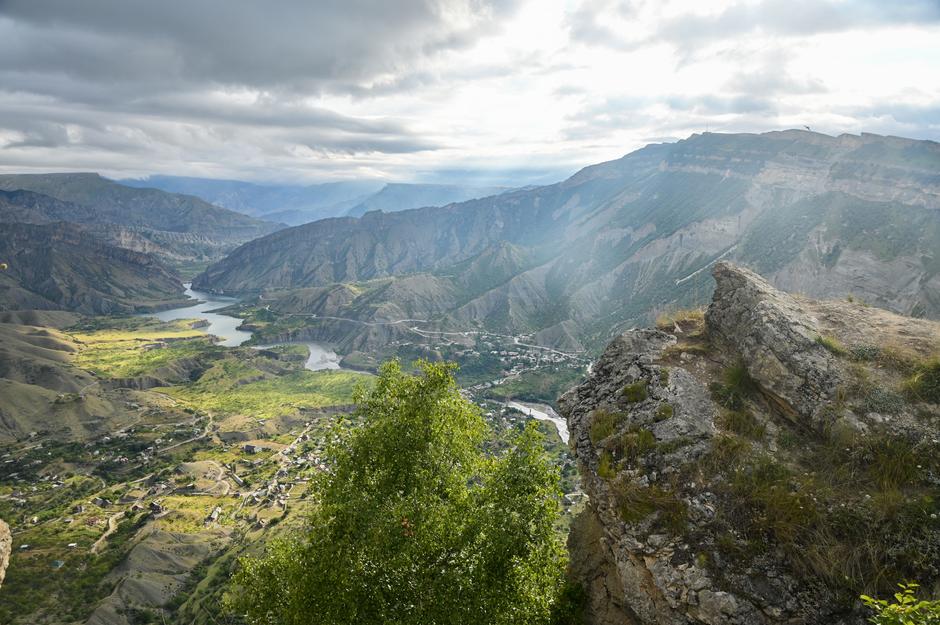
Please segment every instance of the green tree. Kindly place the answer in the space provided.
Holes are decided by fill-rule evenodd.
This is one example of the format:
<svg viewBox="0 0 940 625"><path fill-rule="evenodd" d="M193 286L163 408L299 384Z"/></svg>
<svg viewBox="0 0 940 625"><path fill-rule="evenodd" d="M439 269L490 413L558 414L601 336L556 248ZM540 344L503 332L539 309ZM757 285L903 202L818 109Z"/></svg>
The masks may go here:
<svg viewBox="0 0 940 625"><path fill-rule="evenodd" d="M525 428L498 457L483 452L487 428L478 408L461 397L453 378L453 365L420 363L420 376L405 374L397 362L385 363L372 391L357 393L358 413L364 425L343 434L331 450L332 468L318 484L319 502L303 532L273 543L264 557L244 559L236 576L231 606L254 624L303 625L361 623L386 623L423 625L481 623L498 625L547 623L563 579L564 551L554 525L558 515L558 476L543 449L535 427Z"/></svg>
<svg viewBox="0 0 940 625"><path fill-rule="evenodd" d="M876 599L863 594L861 598L867 607L873 610L874 614L869 620L875 625L940 625L940 600L936 601L920 600L916 597L916 591L919 585L913 582L905 584L899 584L900 591L894 594L895 603L890 603L886 600Z"/></svg>

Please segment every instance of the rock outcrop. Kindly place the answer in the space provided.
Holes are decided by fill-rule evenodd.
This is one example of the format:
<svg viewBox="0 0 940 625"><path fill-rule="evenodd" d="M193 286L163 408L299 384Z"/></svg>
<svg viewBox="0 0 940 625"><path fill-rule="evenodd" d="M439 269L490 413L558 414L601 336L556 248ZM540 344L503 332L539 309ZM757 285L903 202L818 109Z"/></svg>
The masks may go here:
<svg viewBox="0 0 940 625"><path fill-rule="evenodd" d="M791 414L812 415L833 398L836 389L843 380L835 358L818 340L820 332L814 321L791 296L775 289L761 277L751 271L720 261L715 267L716 290L705 320L708 334L713 343L724 345L726 351L740 353L750 375L760 382L762 392L776 400L776 404Z"/></svg>
<svg viewBox="0 0 940 625"><path fill-rule="evenodd" d="M915 578L934 593L940 586L940 408L923 381L940 373L940 323L909 319L852 302L816 302L777 291L756 273L721 262L715 266L716 292L707 312L677 314L654 329L629 331L612 341L586 380L559 399L590 502L570 533L571 573L586 588L588 621L595 624L853 624L866 622L857 595L891 593L894 582Z"/></svg>
<svg viewBox="0 0 940 625"><path fill-rule="evenodd" d="M4 521L0 520L0 587L5 577L6 570L8 566L10 557L12 550L12 535L9 527Z"/></svg>

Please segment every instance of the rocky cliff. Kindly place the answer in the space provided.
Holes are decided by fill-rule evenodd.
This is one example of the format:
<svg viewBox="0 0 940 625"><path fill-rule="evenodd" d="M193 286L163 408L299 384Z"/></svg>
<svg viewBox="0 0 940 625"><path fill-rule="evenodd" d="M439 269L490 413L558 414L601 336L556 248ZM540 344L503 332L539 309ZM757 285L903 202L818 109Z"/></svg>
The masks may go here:
<svg viewBox="0 0 940 625"><path fill-rule="evenodd" d="M158 255L163 260L177 263L217 259L240 244L278 229L280 225L262 221L210 204L195 197L164 192L157 189L134 188L119 184L93 173L66 173L62 174L0 174L0 222L47 223L66 221L86 226L109 244Z"/></svg>
<svg viewBox="0 0 940 625"><path fill-rule="evenodd" d="M763 273L774 286L819 297L854 296L899 313L940 319L940 144L872 135L834 137L796 130L757 135L705 133L674 143L647 146L617 160L588 167L559 184L515 191L448 206L320 221L284 230L247 243L194 279L196 289L247 293L416 276L432 281L460 276L462 268L508 244L518 260L467 288L458 288L447 310L415 310L415 317L438 320L456 330L478 325L503 332L573 336L586 348L601 350L613 330L650 323L649 312L704 302L712 290L706 269L717 259L746 263Z"/></svg>
<svg viewBox="0 0 940 625"><path fill-rule="evenodd" d="M65 221L49 224L5 223L0 230L0 258L7 266L0 274L0 311L29 309L68 310L88 314L123 314L146 311L178 305L186 301L180 279L150 255L111 245L91 234L83 228Z"/></svg>
<svg viewBox="0 0 940 625"><path fill-rule="evenodd" d="M4 521L0 520L0 585L2 585L5 575L12 549L12 536L8 525Z"/></svg>
<svg viewBox="0 0 940 625"><path fill-rule="evenodd" d="M590 503L571 533L572 573L587 588L589 622L600 624L828 624L865 622L857 595L891 592L896 581L915 579L935 594L940 584L940 323L906 318L856 302L814 301L780 292L754 272L720 262L713 269L716 287L709 309L663 316L655 329L631 330L612 341L585 382L560 398Z"/></svg>

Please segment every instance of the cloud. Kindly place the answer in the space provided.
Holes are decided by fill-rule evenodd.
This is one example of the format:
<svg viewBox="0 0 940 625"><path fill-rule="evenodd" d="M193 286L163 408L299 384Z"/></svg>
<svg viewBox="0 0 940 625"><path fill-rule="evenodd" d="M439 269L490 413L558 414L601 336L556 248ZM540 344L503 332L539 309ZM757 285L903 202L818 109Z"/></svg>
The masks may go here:
<svg viewBox="0 0 940 625"><path fill-rule="evenodd" d="M419 59L472 44L478 37L497 28L500 19L511 13L515 5L507 1L463 0L400 0L392 3L367 0L289 0L274 4L242 0L123 0L120 4L104 0L45 0L5 0L1 8L6 22L0 30L0 69L26 73L63 73L89 82L126 82L143 85L202 84L310 91L329 89L331 85L367 81L403 70Z"/></svg>
<svg viewBox="0 0 940 625"><path fill-rule="evenodd" d="M894 3L871 0L630 0L573 0L564 4L531 0L286 0L268 4L251 0L42 0L0 0L0 168L7 170L97 170L116 177L164 173L264 180L305 181L361 177L448 182L476 179L525 184L629 152L652 138L681 137L702 129L755 131L805 123L834 132L884 129L913 136L936 137L940 95L940 4L933 0Z"/></svg>
<svg viewBox="0 0 940 625"><path fill-rule="evenodd" d="M714 43L729 43L738 38L756 34L762 37L801 37L863 28L926 24L940 22L940 4L934 0L907 0L903 2L887 2L883 0L784 0L734 1L713 12L700 12L711 5L703 3L698 11L687 10L674 14L667 10L672 3L613 0L585 0L570 14L568 25L572 39L581 43L627 49L636 49L646 45L671 44L686 54Z"/></svg>

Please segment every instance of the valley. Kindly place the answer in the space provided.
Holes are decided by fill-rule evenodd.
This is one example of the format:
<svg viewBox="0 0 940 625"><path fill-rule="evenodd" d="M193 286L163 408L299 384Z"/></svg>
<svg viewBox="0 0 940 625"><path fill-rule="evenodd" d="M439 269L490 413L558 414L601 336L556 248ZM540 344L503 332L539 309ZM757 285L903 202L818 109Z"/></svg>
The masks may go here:
<svg viewBox="0 0 940 625"><path fill-rule="evenodd" d="M350 412L357 388L368 388L372 375L350 369L320 345L291 342L273 343L239 328L243 320L228 313L249 306L230 298L209 297L199 303L149 315L64 318L60 329L14 325L29 336L53 337L69 350L58 360L56 389L47 380L28 377L17 385L26 396L21 404L4 403L2 422L24 424L0 433L0 516L13 527L13 554L4 584L0 623L139 623L158 618L180 623L210 623L222 616L225 581L238 557L302 522L316 495L313 485L326 466L326 450L335 428L355 427L357 418ZM389 347L386 354L465 361L468 396L480 405L498 440L535 415L540 419L549 449L563 473L566 498L563 532L584 501L566 443L568 429L549 405L558 391L554 371L563 371L562 380L580 379L585 360L519 343L519 338L474 332L446 335L415 329L412 341ZM31 354L20 352L4 361L22 367ZM31 416L35 410L50 413L46 422ZM358 362L359 369L371 369L371 362ZM76 422L68 432L66 414ZM189 297L204 296L187 288ZM2 383L13 384L8 372Z"/></svg>
<svg viewBox="0 0 940 625"><path fill-rule="evenodd" d="M674 366L705 358L700 309L713 295L712 273L730 260L761 270L773 286L927 319L940 317L940 187L937 145L874 135L830 137L798 130L758 135L695 135L678 143L649 145L618 160L592 166L557 184L518 189L438 207L402 208L398 199L473 191L355 184L289 190L292 197L340 204L298 204L298 211L341 210L343 214L289 228L169 191L191 188L261 217L281 197L271 189L187 180L163 181L168 190L129 187L89 174L0 177L0 252L7 263L0 276L0 515L11 526L13 551L0 597L0 623L134 625L146 623L215 624L225 618L230 579L241 557L259 554L308 523L332 469L332 446L344 433L365 429L357 404L381 379L382 363L397 359L409 373L415 361L454 363L455 397L471 402L490 431L481 448L495 458L527 423L535 422L558 479L559 518L550 524L557 539L594 540L598 529L577 524L616 522L580 513L607 495L596 473L612 476L619 446L590 465L596 436L559 398L626 373L596 370L604 348L654 322L690 350ZM616 443L666 455L686 444L681 432L661 446L631 429ZM598 394L600 403L631 404L623 384ZM656 410L651 431L672 427L673 412ZM586 581L594 607L612 601ZM594 576L591 551L580 573Z"/></svg>

